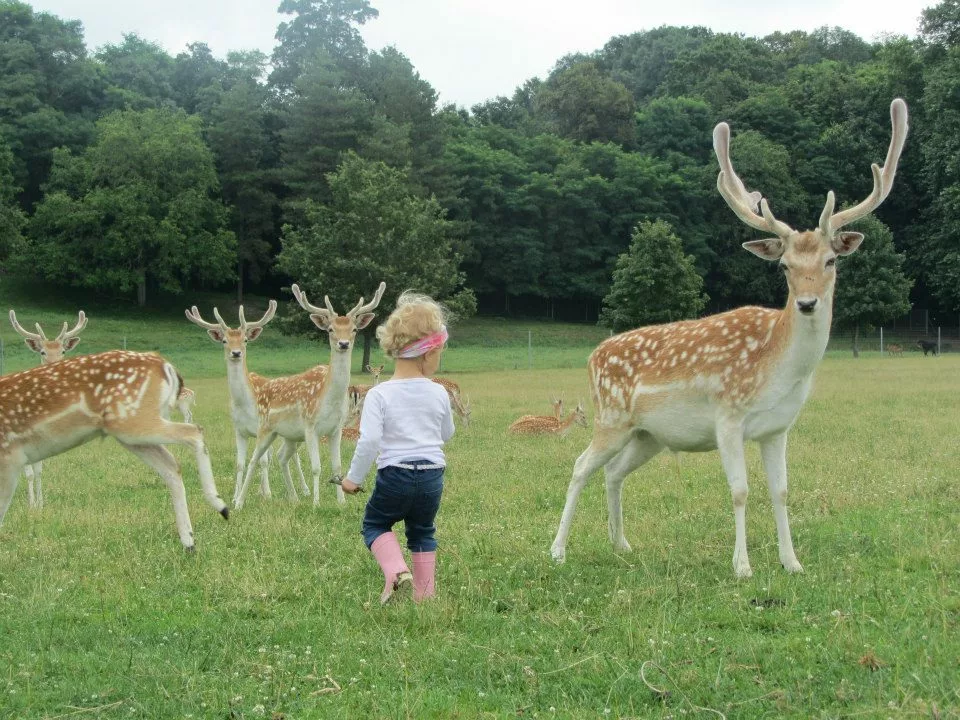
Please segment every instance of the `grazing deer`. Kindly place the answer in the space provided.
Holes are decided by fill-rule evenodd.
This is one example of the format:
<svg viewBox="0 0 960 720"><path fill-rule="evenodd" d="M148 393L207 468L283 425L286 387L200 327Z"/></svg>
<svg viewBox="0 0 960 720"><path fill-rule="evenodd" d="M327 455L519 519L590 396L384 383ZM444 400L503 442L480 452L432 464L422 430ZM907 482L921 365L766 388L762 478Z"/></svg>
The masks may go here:
<svg viewBox="0 0 960 720"><path fill-rule="evenodd" d="M171 422L167 419L183 384L174 366L155 353L109 352L70 358L28 370L0 377L0 524L9 506L20 472L25 466L64 452L98 437L111 436L159 474L171 492L179 537L186 550L194 550L194 540L179 463L163 444L180 444L194 447L204 497L225 519L229 509L217 494L209 456L200 428L191 424Z"/></svg>
<svg viewBox="0 0 960 720"><path fill-rule="evenodd" d="M447 392L453 410L462 420L464 427L469 427L471 418L472 409L470 403L469 398L463 395L459 386L456 382L445 378L437 377L432 377L432 381L444 387Z"/></svg>
<svg viewBox="0 0 960 720"><path fill-rule="evenodd" d="M582 403L578 403L576 408L565 420L559 417L526 415L519 418L510 425L509 431L516 434L555 434L562 437L566 435L575 423L583 427L588 427L586 416Z"/></svg>
<svg viewBox="0 0 960 720"><path fill-rule="evenodd" d="M705 318L642 328L611 337L597 347L587 362L596 414L592 442L576 462L551 555L561 562L579 495L593 471L605 466L610 540L618 551L631 549L623 534L621 500L624 477L663 449L690 452L718 449L733 499L735 522L734 571L739 578L752 575L746 547L745 512L748 491L744 444L748 440L758 441L772 499L778 535L779 559L788 572L802 572L791 542L787 508L786 437L811 389L813 374L827 346L831 322L836 258L856 251L864 237L859 233L838 231L844 226L872 212L889 194L907 132L907 105L898 98L891 104L892 136L883 168L872 165L874 187L867 199L855 206L836 213L834 192L829 192L817 229L799 233L775 218L760 193L748 193L732 166L729 155L730 130L726 123L716 125L713 144L719 161L718 191L737 216L746 224L775 237L744 242L744 248L763 259L778 262L788 281L788 299L783 310L747 306Z"/></svg>
<svg viewBox="0 0 960 720"><path fill-rule="evenodd" d="M256 438L261 422L259 411L261 396L270 394L274 389L271 385L274 381L247 370L246 364L247 344L256 340L275 315L277 304L275 300L270 300L266 311L259 321L246 322L243 305L239 309L240 325L236 328L229 328L215 307L213 312L217 322L213 323L204 320L195 306L185 312L187 319L206 330L213 343L222 345L227 369L227 377L230 394L230 411L235 432L236 450L236 473L233 500L235 504L245 475L248 438ZM295 446L282 448L278 458L283 457L287 461L295 457L300 479L301 491L305 496L309 493ZM266 451L260 459L261 471L261 494L265 497L271 497L268 473L269 455ZM280 461L281 468L289 499L295 501L297 496L286 468L288 462Z"/></svg>
<svg viewBox="0 0 960 720"><path fill-rule="evenodd" d="M18 322L14 311L12 308L9 312L9 319L15 331L22 336L28 348L40 355L41 365L51 364L62 359L65 353L75 348L80 341L79 335L87 323L87 317L81 309L78 314L78 320L74 328L68 330L68 323L64 322L61 331L54 340L48 340L39 323L34 324L38 333L27 332ZM29 507L43 508L43 501L41 477L42 473L42 461L25 466L24 473L27 478Z"/></svg>
<svg viewBox="0 0 960 720"><path fill-rule="evenodd" d="M314 506L319 505L320 451L320 436L328 436L334 480L342 474L340 447L342 432L348 413L348 390L351 368L351 356L356 334L370 323L375 316L371 311L378 306L386 286L381 282L372 301L366 305L363 298L344 316L337 315L328 298L324 297L326 309L311 305L306 296L295 283L291 289L299 304L310 313L311 319L317 327L328 332L331 351L330 366L319 365L299 375L275 380L276 392L258 397L260 423L252 463L258 460L278 435L287 441L306 442L312 469ZM252 472L252 464L247 470L236 504L238 508L242 506ZM344 503L346 498L340 485L336 484L337 502Z"/></svg>
<svg viewBox="0 0 960 720"><path fill-rule="evenodd" d="M887 351L890 355L902 357L903 353L903 348L901 345L892 343L887 345Z"/></svg>

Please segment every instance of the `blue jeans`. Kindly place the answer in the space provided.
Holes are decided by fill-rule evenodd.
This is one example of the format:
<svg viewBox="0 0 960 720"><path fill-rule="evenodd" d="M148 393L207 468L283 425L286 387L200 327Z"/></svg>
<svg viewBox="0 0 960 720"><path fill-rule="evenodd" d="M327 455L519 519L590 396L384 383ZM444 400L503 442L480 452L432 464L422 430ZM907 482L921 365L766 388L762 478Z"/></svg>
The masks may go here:
<svg viewBox="0 0 960 720"><path fill-rule="evenodd" d="M362 535L368 549L380 535L390 531L395 523L404 520L408 549L413 552L433 552L437 546L434 521L439 508L443 487L444 469L411 470L388 465L377 472L375 487L366 507L362 524ZM405 460L403 464L418 466L433 464L428 460Z"/></svg>

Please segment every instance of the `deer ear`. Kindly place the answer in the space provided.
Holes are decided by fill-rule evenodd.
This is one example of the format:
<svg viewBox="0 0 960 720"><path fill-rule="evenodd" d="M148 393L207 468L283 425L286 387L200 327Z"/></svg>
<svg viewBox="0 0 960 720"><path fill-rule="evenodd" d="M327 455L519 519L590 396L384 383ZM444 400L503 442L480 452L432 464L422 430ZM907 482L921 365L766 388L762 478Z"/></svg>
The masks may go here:
<svg viewBox="0 0 960 720"><path fill-rule="evenodd" d="M371 321L375 318L375 313L366 313L359 316L356 321L357 330L361 330L368 326Z"/></svg>
<svg viewBox="0 0 960 720"><path fill-rule="evenodd" d="M328 332L331 326L330 318L325 314L311 314L310 317L314 324L320 329Z"/></svg>
<svg viewBox="0 0 960 720"><path fill-rule="evenodd" d="M247 342L251 342L257 339L262 333L263 329L262 327L255 327L247 330L246 335Z"/></svg>
<svg viewBox="0 0 960 720"><path fill-rule="evenodd" d="M769 238L765 239L749 241L742 244L743 248L763 259L770 261L776 261L781 258L785 250L784 245L782 240L778 238Z"/></svg>
<svg viewBox="0 0 960 720"><path fill-rule="evenodd" d="M66 340L63 345L63 351L67 352L73 349L78 345L80 341L80 337L73 337Z"/></svg>
<svg viewBox="0 0 960 720"><path fill-rule="evenodd" d="M43 346L42 341L34 338L25 338L25 344L34 352L39 353L43 350Z"/></svg>
<svg viewBox="0 0 960 720"><path fill-rule="evenodd" d="M849 231L837 232L831 241L831 247L838 255L843 256L851 254L858 249L864 239L863 233Z"/></svg>
<svg viewBox="0 0 960 720"><path fill-rule="evenodd" d="M208 329L207 332L213 342L220 344L224 342L224 335L222 330L218 329Z"/></svg>

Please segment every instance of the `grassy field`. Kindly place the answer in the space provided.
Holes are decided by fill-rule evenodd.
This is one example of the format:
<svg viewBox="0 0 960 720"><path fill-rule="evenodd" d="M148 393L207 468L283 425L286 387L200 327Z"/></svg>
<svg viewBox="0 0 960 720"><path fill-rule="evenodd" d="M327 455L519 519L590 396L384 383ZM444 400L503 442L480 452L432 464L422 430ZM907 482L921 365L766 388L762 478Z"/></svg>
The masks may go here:
<svg viewBox="0 0 960 720"><path fill-rule="evenodd" d="M598 475L584 493L562 567L548 556L574 459L589 442L589 432L576 427L566 439L509 437L504 430L522 412L548 412L550 396L588 397L583 361L594 339L564 325L533 329L553 338L527 368L526 328L519 328L522 342L485 342L497 321L465 326L477 340L452 346L444 363L473 400L473 424L448 445L449 470L439 526L439 595L432 604L377 607L382 580L359 535L363 495L338 508L331 487L319 507L286 502L277 467L272 467L273 500L254 496L226 523L202 501L194 459L180 450L198 551L187 556L176 538L168 492L153 474L110 440L90 444L44 463L46 508L30 511L23 482L0 532L0 718L311 718L640 717L815 718L960 717L960 445L960 358L827 357L818 372L816 388L791 435L788 459L794 540L805 574L789 577L778 565L774 524L757 453L751 448L748 540L755 577L736 582L731 567L734 516L717 453L657 457L628 480L624 494L625 529L635 552L616 556L608 545L602 484ZM233 492L233 449L221 353L196 329L170 315L145 324L92 316L80 350L98 349L117 333L151 342L177 363L198 395L197 419L205 428L220 492ZM326 359L325 347L269 332L251 350L250 367L268 373L289 372ZM11 332L2 331L13 363ZM501 328L509 340L519 329Z"/></svg>

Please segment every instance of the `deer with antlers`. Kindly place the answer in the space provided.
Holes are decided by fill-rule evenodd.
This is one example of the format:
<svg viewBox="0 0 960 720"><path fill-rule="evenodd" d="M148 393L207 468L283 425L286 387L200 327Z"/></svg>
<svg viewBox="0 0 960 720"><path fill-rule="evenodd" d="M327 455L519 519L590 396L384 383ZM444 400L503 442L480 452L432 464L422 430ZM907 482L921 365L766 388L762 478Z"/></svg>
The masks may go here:
<svg viewBox="0 0 960 720"><path fill-rule="evenodd" d="M195 452L203 493L208 502L226 519L229 510L217 494L210 459L200 428L191 424L170 422L168 416L184 383L174 366L155 353L109 352L75 357L0 377L0 524L9 506L23 467L69 450L98 437L111 436L159 474L171 492L179 537L186 550L194 549L194 540L179 463L163 445L178 444L191 446Z"/></svg>
<svg viewBox="0 0 960 720"><path fill-rule="evenodd" d="M235 506L241 508L252 473L252 467L278 435L286 441L305 442L309 453L313 478L313 497L315 506L319 504L320 462L320 436L328 437L334 482L342 475L340 448L343 427L349 414L348 399L352 351L357 332L367 326L375 317L371 311L378 306L386 286L381 282L372 301L366 304L363 299L342 317L336 313L328 297L324 297L326 308L321 308L310 304L304 292L295 283L291 288L296 299L317 327L328 332L331 355L330 366L319 365L299 375L276 380L276 392L258 397L260 423L253 458L244 478ZM336 483L337 501L344 504L345 497L340 485Z"/></svg>
<svg viewBox="0 0 960 720"><path fill-rule="evenodd" d="M751 227L774 236L744 243L744 248L763 259L779 263L789 285L786 306L781 310L748 306L700 319L642 328L611 337L596 348L587 363L596 413L592 443L576 461L552 553L555 560L564 561L566 543L579 495L594 470L605 467L610 540L618 551L631 549L623 533L621 498L624 478L664 448L689 452L718 449L732 495L735 522L734 571L739 578L752 575L746 544L745 513L748 491L744 444L748 439L759 443L777 528L780 563L789 572L802 572L793 547L786 506L787 490L786 453L787 435L811 389L812 376L826 348L830 330L837 258L855 252L864 235L840 229L873 211L890 192L907 131L907 106L900 98L891 103L892 137L883 167L872 166L874 188L867 198L855 206L836 213L834 192L829 192L817 229L801 232L776 219L760 193L749 193L733 168L729 154L730 130L726 123L716 125L713 144L719 161L718 191L738 218Z"/></svg>
<svg viewBox="0 0 960 720"><path fill-rule="evenodd" d="M452 408L457 416L462 420L464 427L469 427L472 413L472 408L468 397L464 396L459 385L455 382L446 378L438 377L431 377L432 381L444 387L447 392Z"/></svg>
<svg viewBox="0 0 960 720"><path fill-rule="evenodd" d="M68 323L64 322L61 331L54 340L48 340L39 323L34 324L38 333L32 333L24 329L17 320L15 312L12 308L9 312L9 319L15 331L22 336L27 347L40 356L41 366L60 361L65 353L75 348L80 341L79 335L88 323L84 311L79 311L77 324L70 330ZM29 507L42 508L43 500L41 476L42 472L42 461L26 465L23 471L27 478Z"/></svg>
<svg viewBox="0 0 960 720"><path fill-rule="evenodd" d="M247 344L256 340L275 315L277 307L276 300L270 300L267 309L259 321L251 322L246 321L243 305L238 308L239 326L233 329L225 323L217 308L212 309L217 323L205 322L196 306L185 311L187 319L205 330L213 342L222 345L227 368L231 417L234 426L236 446L236 473L233 502L237 502L247 466L247 446L249 438L255 438L264 419L260 417L261 408L270 405L269 397L279 392L286 392L286 384L282 383L285 378L268 379L246 369ZM289 499L296 502L297 496L288 468L290 459L295 459L299 476L301 493L310 495L297 452L297 443L285 443L277 455ZM271 497L268 470L270 453L264 452L260 458L261 474L261 495Z"/></svg>
<svg viewBox="0 0 960 720"><path fill-rule="evenodd" d="M546 416L524 415L513 422L509 427L509 431L515 434L554 434L562 437L566 435L575 424L584 427L588 427L585 411L582 403L578 403L575 409L566 419L562 419L562 400L557 400L554 405L558 414L554 416Z"/></svg>

